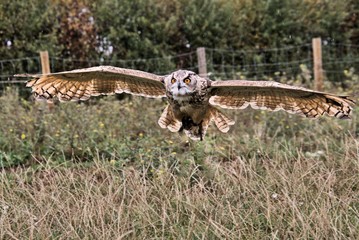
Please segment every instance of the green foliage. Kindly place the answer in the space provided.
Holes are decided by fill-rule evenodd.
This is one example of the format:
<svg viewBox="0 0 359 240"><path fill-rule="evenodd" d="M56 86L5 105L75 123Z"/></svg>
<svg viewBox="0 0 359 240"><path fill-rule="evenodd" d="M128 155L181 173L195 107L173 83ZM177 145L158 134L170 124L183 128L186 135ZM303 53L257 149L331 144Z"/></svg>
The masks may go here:
<svg viewBox="0 0 359 240"><path fill-rule="evenodd" d="M0 7L0 55L2 59L16 58L34 56L34 54L41 50L47 50L54 55L58 55L59 51L62 47L57 44L56 25L57 21L54 9L49 0L31 0L27 1L21 0L16 0L12 1L0 0ZM7 46L8 40L11 46Z"/></svg>
<svg viewBox="0 0 359 240"><path fill-rule="evenodd" d="M169 32L170 40L167 44L173 47L173 52L183 52L188 51L188 49L194 50L199 47L223 47L226 42L226 37L229 31L234 30L229 28L231 15L231 11L230 7L218 1L206 0L193 1L189 0L183 0L179 1L176 1L175 7L170 14L175 16L176 20L171 26L172 30ZM168 2L167 2L162 4L172 5ZM168 5L166 9L169 9Z"/></svg>
<svg viewBox="0 0 359 240"><path fill-rule="evenodd" d="M350 0L346 6L347 11L348 13L345 19L344 23L342 23L343 31L349 33L349 38L352 43L357 44L359 43L359 5L356 0Z"/></svg>
<svg viewBox="0 0 359 240"><path fill-rule="evenodd" d="M314 1L290 0L280 1L282 0L271 0L269 1L241 1L227 2L233 9L231 18L233 23L230 27L232 35L229 39L228 45L237 48L263 48L282 47L286 45L298 45L310 43L312 38L321 36L323 40L338 42L345 42L349 39L347 33L342 31L340 25L344 20L347 15L345 8L346 4L339 0L331 1L316 0Z"/></svg>
<svg viewBox="0 0 359 240"><path fill-rule="evenodd" d="M297 0L289 1L269 0L247 1L201 0L197 1L185 0L136 0L132 1L110 0L78 0L74 1L64 0L18 1L5 2L0 0L0 19L3 24L0 27L0 53L3 59L38 56L38 50L48 50L51 57L69 58L73 60L65 61L52 59L51 64L52 71L61 71L90 66L111 64L119 67L132 68L166 75L168 69L185 68L196 70L196 58L193 52L199 47L218 49L233 49L237 51L236 55L218 53L207 56L219 68L238 66L235 71L240 75L262 79L273 63L287 63L296 59L305 59L310 62L310 43L313 37L321 37L323 41L323 65L330 75L327 80L343 82L342 70L357 66L343 62L338 65L332 60L347 54L351 59L357 55L350 50L339 48L328 57L325 48L333 43L343 47L343 44L358 44L356 35L357 17L357 5L351 0L337 0L329 1L321 0L305 1ZM40 63L37 57L29 59L2 62L0 79L4 80L15 73L24 72L40 72ZM265 51L265 49L282 48L288 46L298 46L298 48L285 51ZM166 57L191 52L173 59ZM287 65L289 69L298 68L299 63L295 66ZM295 76L300 72L295 69L291 76ZM247 51L242 54L237 54L240 50ZM132 61L122 61L125 59L136 59ZM281 70L289 73L287 68ZM219 69L212 69L213 73ZM145 63L142 59L148 59ZM212 76L216 78L224 76ZM222 75L225 70L221 69Z"/></svg>
<svg viewBox="0 0 359 240"><path fill-rule="evenodd" d="M169 52L166 43L169 36L166 35L166 29L168 25L165 15L157 5L154 5L153 1L141 0L128 1L112 0L98 1L93 6L95 18L99 36L100 45L102 45L101 53L106 57L104 52L108 51L109 47L113 47L114 55L109 57L117 59L136 58L155 56L161 56Z"/></svg>
<svg viewBox="0 0 359 240"><path fill-rule="evenodd" d="M284 1L276 0L245 1L203 0L198 1L182 0L167 1L159 0L145 0L123 1L118 0L92 1L78 0L74 1L58 0L23 1L23 0L10 1L1 0L0 5L0 37L1 41L0 54L4 58L31 56L41 49L48 49L53 56L71 57L79 59L92 58L99 55L106 59L119 59L161 57L193 50L198 47L231 48L240 49L264 48L291 45L296 45L310 42L312 38L320 36L330 42L351 43L358 44L355 31L357 22L356 13L356 5L350 0L337 0L331 1L317 0L313 1L289 0ZM8 47L6 41L11 41L12 45Z"/></svg>
<svg viewBox="0 0 359 240"><path fill-rule="evenodd" d="M95 58L97 55L94 50L98 46L97 39L97 33L96 31L92 12L85 0L77 0L73 1L63 0L57 0L58 4L55 5L56 12L59 24L57 31L59 42L59 44L64 47L61 56L66 58L70 58L78 60L78 67L87 67L81 62L89 58Z"/></svg>

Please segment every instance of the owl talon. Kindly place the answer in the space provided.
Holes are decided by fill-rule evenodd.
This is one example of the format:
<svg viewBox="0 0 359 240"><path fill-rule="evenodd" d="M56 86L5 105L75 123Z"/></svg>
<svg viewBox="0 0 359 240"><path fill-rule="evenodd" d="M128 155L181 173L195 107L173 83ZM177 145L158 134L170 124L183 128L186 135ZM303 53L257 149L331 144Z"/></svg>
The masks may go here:
<svg viewBox="0 0 359 240"><path fill-rule="evenodd" d="M193 122L193 120L189 117L184 117L182 120L182 125L179 131L183 131L184 130L186 134L190 136L193 139L199 140L203 141L203 137L204 133L203 129L203 121L202 121L199 123L198 124Z"/></svg>
<svg viewBox="0 0 359 240"><path fill-rule="evenodd" d="M203 141L203 124L202 126L203 121L204 120L202 120L199 125L199 131L198 132L200 136L200 141Z"/></svg>

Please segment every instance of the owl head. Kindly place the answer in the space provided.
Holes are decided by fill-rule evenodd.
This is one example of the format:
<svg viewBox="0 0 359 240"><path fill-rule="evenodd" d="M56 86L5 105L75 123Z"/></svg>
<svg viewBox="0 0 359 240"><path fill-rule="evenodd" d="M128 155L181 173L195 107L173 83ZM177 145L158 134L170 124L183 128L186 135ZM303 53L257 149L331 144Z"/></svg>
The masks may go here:
<svg viewBox="0 0 359 240"><path fill-rule="evenodd" d="M189 97L195 93L198 89L197 85L201 79L197 74L191 71L183 70L178 70L169 75L167 75L164 79L164 81L167 92L171 93L171 94L175 100L183 100Z"/></svg>

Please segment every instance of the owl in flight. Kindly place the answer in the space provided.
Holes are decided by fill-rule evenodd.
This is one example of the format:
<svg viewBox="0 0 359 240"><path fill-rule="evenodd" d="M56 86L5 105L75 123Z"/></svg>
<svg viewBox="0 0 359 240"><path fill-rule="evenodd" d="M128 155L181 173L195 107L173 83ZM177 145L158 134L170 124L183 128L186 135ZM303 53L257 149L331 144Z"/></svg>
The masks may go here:
<svg viewBox="0 0 359 240"><path fill-rule="evenodd" d="M225 134L235 122L222 113L218 108L237 109L243 109L249 106L255 109L274 111L283 110L287 112L297 114L311 118L315 118L325 114L343 119L350 117L354 101L345 96L340 96L287 85L271 81L249 81L241 80L213 81L202 77L191 71L179 70L165 76L161 76L136 70L120 68L109 66L99 66L84 69L41 75L26 75L34 78L25 85L31 88L37 98L49 100L57 98L61 101L69 101L88 100L91 96L106 95L125 92L129 94L152 98L161 98L166 97L169 103L163 112L158 121L161 128L167 128L172 132L177 132L183 130L188 137L194 140L203 140L209 124L213 121L219 130Z"/></svg>

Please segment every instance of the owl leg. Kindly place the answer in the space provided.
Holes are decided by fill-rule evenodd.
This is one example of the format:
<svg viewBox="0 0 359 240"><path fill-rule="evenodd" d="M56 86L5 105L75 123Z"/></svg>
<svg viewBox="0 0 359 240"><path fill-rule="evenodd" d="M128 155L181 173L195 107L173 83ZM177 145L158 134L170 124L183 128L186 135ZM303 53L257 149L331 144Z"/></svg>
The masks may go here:
<svg viewBox="0 0 359 240"><path fill-rule="evenodd" d="M203 141L203 134L204 136L203 131L203 124L202 126L203 121L201 121L201 123L199 125L199 130L200 140Z"/></svg>

